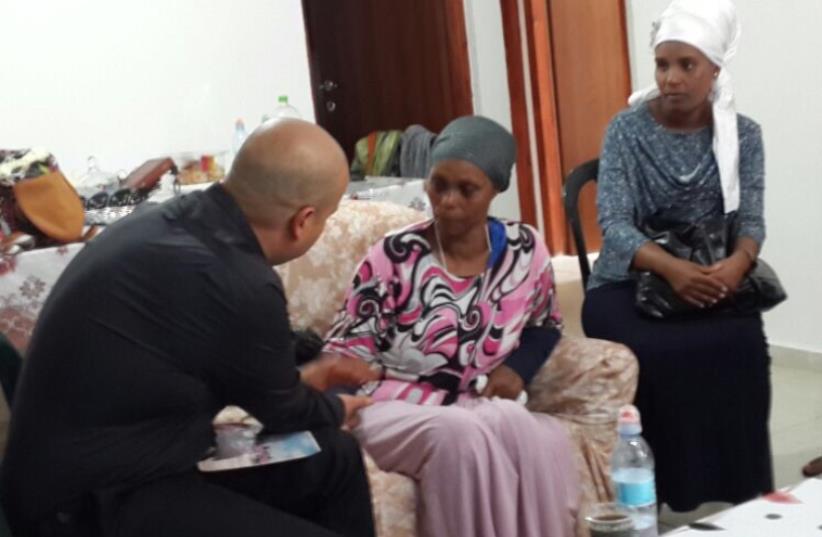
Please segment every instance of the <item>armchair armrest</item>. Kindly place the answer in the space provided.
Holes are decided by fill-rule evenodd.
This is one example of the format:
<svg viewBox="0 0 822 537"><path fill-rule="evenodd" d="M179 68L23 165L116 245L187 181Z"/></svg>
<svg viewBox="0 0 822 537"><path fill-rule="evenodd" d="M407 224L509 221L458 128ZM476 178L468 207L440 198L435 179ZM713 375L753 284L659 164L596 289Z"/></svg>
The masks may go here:
<svg viewBox="0 0 822 537"><path fill-rule="evenodd" d="M610 460L616 441L616 420L619 407L633 401L638 379L638 363L633 353L624 345L602 340L562 336L546 363L536 375L529 387L529 410L551 414L565 425L582 479L582 508L593 503L613 500L610 476ZM581 536L587 534L580 525Z"/></svg>
<svg viewBox="0 0 822 537"><path fill-rule="evenodd" d="M632 402L636 391L638 376L638 363L632 352L623 345L609 341L586 338L563 336L560 340L546 363L537 374L529 386L529 408L533 411L548 413L572 422L590 425L615 424L619 407Z"/></svg>

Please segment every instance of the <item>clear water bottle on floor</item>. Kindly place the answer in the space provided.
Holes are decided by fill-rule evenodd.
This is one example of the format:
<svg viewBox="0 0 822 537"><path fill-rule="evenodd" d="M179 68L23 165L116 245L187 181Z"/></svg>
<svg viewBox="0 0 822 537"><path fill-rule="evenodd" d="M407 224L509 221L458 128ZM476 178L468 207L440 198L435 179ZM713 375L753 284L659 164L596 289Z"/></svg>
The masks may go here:
<svg viewBox="0 0 822 537"><path fill-rule="evenodd" d="M620 408L618 423L619 440L611 461L612 475L619 504L631 510L637 537L657 537L657 513L653 455L647 443L640 435L642 430L639 412L633 405L627 405Z"/></svg>

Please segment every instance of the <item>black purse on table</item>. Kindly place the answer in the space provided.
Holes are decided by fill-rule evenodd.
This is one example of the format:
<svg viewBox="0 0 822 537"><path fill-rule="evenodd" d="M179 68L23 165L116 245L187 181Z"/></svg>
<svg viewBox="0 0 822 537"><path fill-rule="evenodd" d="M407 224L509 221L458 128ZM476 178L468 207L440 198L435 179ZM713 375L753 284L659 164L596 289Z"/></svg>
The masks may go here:
<svg viewBox="0 0 822 537"><path fill-rule="evenodd" d="M787 296L774 270L761 257L742 281L734 295L710 308L700 309L680 299L665 279L649 271L636 272L637 282L635 300L636 306L641 313L654 318L667 318L691 315L697 313L727 311L742 313L764 312L784 301ZM733 254L737 227L736 212L692 224L678 224L652 219L641 231L670 254L707 267Z"/></svg>

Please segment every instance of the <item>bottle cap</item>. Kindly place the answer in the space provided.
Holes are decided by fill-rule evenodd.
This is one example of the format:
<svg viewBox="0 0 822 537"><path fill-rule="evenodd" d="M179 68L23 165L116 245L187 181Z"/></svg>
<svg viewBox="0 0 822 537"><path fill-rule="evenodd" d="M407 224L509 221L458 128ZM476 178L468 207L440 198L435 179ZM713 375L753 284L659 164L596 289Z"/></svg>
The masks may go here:
<svg viewBox="0 0 822 537"><path fill-rule="evenodd" d="M618 420L618 430L619 434L628 435L637 435L641 433L642 429L639 410L633 405L624 405L619 409Z"/></svg>
<svg viewBox="0 0 822 537"><path fill-rule="evenodd" d="M288 104L288 96L286 95L280 95L278 98L278 103L283 104Z"/></svg>

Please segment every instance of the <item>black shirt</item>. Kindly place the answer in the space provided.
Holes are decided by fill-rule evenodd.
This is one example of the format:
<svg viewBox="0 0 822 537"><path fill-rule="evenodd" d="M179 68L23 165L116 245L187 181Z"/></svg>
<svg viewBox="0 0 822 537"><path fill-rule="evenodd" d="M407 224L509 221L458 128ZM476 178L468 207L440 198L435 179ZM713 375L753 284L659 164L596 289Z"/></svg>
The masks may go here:
<svg viewBox="0 0 822 537"><path fill-rule="evenodd" d="M77 254L58 280L39 317L14 403L9 442L0 480L0 490L12 520L35 521L92 492L127 488L169 474L192 470L213 442L212 419L227 404L241 405L274 433L340 425L344 415L340 400L302 385L295 365L293 343L281 281L265 260L260 245L239 208L219 184L206 191L182 197L114 224Z"/></svg>

